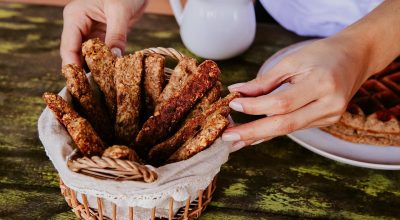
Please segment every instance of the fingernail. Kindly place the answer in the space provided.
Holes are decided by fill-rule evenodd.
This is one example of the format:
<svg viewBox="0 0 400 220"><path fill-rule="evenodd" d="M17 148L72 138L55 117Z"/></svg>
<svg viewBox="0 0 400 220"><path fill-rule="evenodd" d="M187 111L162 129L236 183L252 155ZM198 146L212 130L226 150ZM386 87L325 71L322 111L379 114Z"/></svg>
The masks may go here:
<svg viewBox="0 0 400 220"><path fill-rule="evenodd" d="M241 112L245 111L243 109L243 108L242 104L238 103L240 102L231 101L229 104L229 107L236 111Z"/></svg>
<svg viewBox="0 0 400 220"><path fill-rule="evenodd" d="M121 57L122 56L122 52L121 49L117 48L112 48L111 51L116 57Z"/></svg>
<svg viewBox="0 0 400 220"><path fill-rule="evenodd" d="M231 147L231 152L237 151L238 150L246 146L246 143L244 141L240 141L238 142Z"/></svg>
<svg viewBox="0 0 400 220"><path fill-rule="evenodd" d="M261 139L261 140L256 141L250 144L251 145L256 145L261 143L265 141L265 139Z"/></svg>
<svg viewBox="0 0 400 220"><path fill-rule="evenodd" d="M225 141L239 141L241 138L239 134L238 133L228 132L229 133L224 133L222 136L222 140Z"/></svg>
<svg viewBox="0 0 400 220"><path fill-rule="evenodd" d="M232 90L233 89L238 88L245 84L246 83L238 83L228 86L228 90Z"/></svg>

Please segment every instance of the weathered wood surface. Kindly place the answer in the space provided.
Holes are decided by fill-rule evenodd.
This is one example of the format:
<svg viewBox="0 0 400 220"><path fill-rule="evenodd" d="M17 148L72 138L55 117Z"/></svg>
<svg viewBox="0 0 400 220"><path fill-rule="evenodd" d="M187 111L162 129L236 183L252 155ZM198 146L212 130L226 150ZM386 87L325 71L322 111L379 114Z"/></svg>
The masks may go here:
<svg viewBox="0 0 400 220"><path fill-rule="evenodd" d="M74 215L69 209L59 191L57 174L49 161L37 136L37 119L44 106L40 96L45 91L58 91L65 85L59 72L60 64L58 49L62 25L62 8L44 7L2 3L0 7L0 201L0 219L75 219ZM223 168L218 180L218 187L215 198L201 219L288 219L292 218L375 219L400 219L400 172L371 170L353 167L334 162L309 152L285 137L281 137L266 143L245 149L232 155L229 162ZM253 78L259 67L266 58L279 49L302 39L276 26L260 25L254 46L240 57L227 61L219 62L223 74L222 78L224 86ZM128 52L148 47L157 46L173 47L187 53L180 40L177 25L172 17L145 15L129 36ZM234 118L239 121L247 121L252 119L235 113Z"/></svg>

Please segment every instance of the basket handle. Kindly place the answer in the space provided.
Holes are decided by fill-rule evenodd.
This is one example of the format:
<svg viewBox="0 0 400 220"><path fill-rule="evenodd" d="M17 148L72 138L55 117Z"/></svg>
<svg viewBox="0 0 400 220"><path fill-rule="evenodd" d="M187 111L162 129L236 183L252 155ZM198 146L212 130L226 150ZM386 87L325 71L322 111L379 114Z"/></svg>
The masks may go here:
<svg viewBox="0 0 400 220"><path fill-rule="evenodd" d="M135 162L126 160L109 158L110 157L102 157L94 156L90 158L86 157L69 160L67 164L70 169L75 172L80 172L92 176L99 178L105 179L128 180L141 180L147 183L154 182L158 177L156 172L148 168L148 167Z"/></svg>
<svg viewBox="0 0 400 220"><path fill-rule="evenodd" d="M155 47L151 48L148 48L141 51L145 54L158 54L171 57L171 58L179 61L183 59L185 56L185 55L178 51L173 48Z"/></svg>

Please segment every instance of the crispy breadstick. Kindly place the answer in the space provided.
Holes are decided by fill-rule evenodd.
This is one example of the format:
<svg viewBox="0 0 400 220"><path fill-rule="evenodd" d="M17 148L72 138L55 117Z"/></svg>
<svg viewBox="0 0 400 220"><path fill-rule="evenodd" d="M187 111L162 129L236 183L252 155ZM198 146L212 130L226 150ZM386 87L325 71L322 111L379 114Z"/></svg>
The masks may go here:
<svg viewBox="0 0 400 220"><path fill-rule="evenodd" d="M139 129L139 114L141 106L141 83L143 72L143 62L144 55L140 52L136 52L135 54L122 57L117 59L115 71L115 85L117 96L117 109L115 127L115 131L117 142L128 145L132 144Z"/></svg>
<svg viewBox="0 0 400 220"><path fill-rule="evenodd" d="M193 137L201 128L201 124L202 124L205 118L196 117L198 118L193 118L184 124L173 136L151 148L148 155L148 160L152 165L157 166L162 165L177 149L189 139Z"/></svg>
<svg viewBox="0 0 400 220"><path fill-rule="evenodd" d="M148 154L148 158L151 164L158 166L162 164L180 147L188 140L192 138L199 131L206 120L210 115L215 114L219 114L227 118L231 110L228 105L230 101L240 96L240 93L232 93L224 98L212 104L209 108L188 120L185 121L183 125L173 136L169 138L165 141L153 147Z"/></svg>
<svg viewBox="0 0 400 220"><path fill-rule="evenodd" d="M128 147L123 145L114 145L112 146L107 148L104 152L102 156L111 158L116 159L127 159L131 161L142 163L141 159L139 157L136 153L135 151Z"/></svg>
<svg viewBox="0 0 400 220"><path fill-rule="evenodd" d="M187 117L185 121L186 121L200 114L210 107L210 105L219 99L220 99L221 93L221 89L222 85L221 82L218 81L206 94L206 95L202 97L199 101L193 108Z"/></svg>
<svg viewBox="0 0 400 220"><path fill-rule="evenodd" d="M206 60L198 67L195 73L190 76L181 90L176 92L177 93L160 107L159 111L155 111L154 115L152 116L145 122L136 139L136 151L142 156L146 156L150 148L164 139L174 130L177 124L189 111L197 100L202 97L207 90L214 86L218 79L220 71L216 63L210 60Z"/></svg>
<svg viewBox="0 0 400 220"><path fill-rule="evenodd" d="M157 166L164 164L166 160L188 140L193 138L202 128L203 124L205 123L207 119L210 115L201 114L196 117L192 118L185 123L174 135L165 141L155 146L151 149L149 153L148 158L151 164ZM215 113L227 117L231 110L228 106L215 109Z"/></svg>
<svg viewBox="0 0 400 220"><path fill-rule="evenodd" d="M201 131L193 138L186 141L184 145L177 150L167 161L167 163L170 163L185 160L191 157L211 145L222 133L229 123L228 119L220 114L214 113L212 116L208 117L201 129Z"/></svg>
<svg viewBox="0 0 400 220"><path fill-rule="evenodd" d="M91 39L83 43L82 48L82 53L85 58L87 64L93 76L94 80L98 85L101 91L103 92L107 107L109 111L111 119L114 120L116 111L116 93L114 85L114 68L116 57L112 53L110 49L99 39L95 38L96 39Z"/></svg>
<svg viewBox="0 0 400 220"><path fill-rule="evenodd" d="M238 98L241 96L239 92L232 92L234 93L229 93L228 95L221 99L217 101L210 105L210 107L202 114L208 115L212 114L218 109L227 106L229 106L229 104L233 99Z"/></svg>
<svg viewBox="0 0 400 220"><path fill-rule="evenodd" d="M67 64L62 69L62 73L66 80L66 84L68 90L83 109L84 115L89 121L92 125L96 131L102 138L108 142L112 141L113 131L112 133L113 128L109 117L103 106L101 104L95 97L85 73L83 69L75 64Z"/></svg>
<svg viewBox="0 0 400 220"><path fill-rule="evenodd" d="M155 111L159 111L161 106L166 102L167 102L179 92L184 86L191 75L196 72L196 60L192 58L186 57L183 58L183 59L179 61L172 74L167 85L166 85L164 89L160 95L157 101L157 104L155 108Z"/></svg>
<svg viewBox="0 0 400 220"><path fill-rule="evenodd" d="M63 99L59 96L55 94L47 92L43 94L43 98L50 110L52 110L56 117L64 126L67 130L71 137L82 154L86 156L101 155L106 147L106 146L91 125L87 120L79 116L77 112Z"/></svg>
<svg viewBox="0 0 400 220"><path fill-rule="evenodd" d="M154 111L157 101L160 96L163 89L165 85L165 79L164 72L165 60L164 56L156 54L150 54L145 58L145 62L144 85L144 93L146 112L152 115Z"/></svg>

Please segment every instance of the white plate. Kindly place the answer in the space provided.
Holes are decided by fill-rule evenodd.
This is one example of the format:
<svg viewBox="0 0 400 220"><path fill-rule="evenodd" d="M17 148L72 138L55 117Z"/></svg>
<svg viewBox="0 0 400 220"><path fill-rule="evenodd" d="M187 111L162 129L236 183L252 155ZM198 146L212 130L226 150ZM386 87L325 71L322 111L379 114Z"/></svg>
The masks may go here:
<svg viewBox="0 0 400 220"><path fill-rule="evenodd" d="M308 129L297 131L287 135L290 138L299 144L311 151L327 158L340 162L356 166L375 169L396 170L400 170L400 147L387 147L353 143L342 140L331 135L316 128Z"/></svg>
<svg viewBox="0 0 400 220"><path fill-rule="evenodd" d="M331 135L316 128L297 131L292 133L287 136L299 144L311 151L327 158L340 162L356 166L375 169L396 170L400 170L400 147L387 147L353 143L342 140ZM279 51L267 60L260 69L258 74L266 73L269 69L287 55L297 50L312 41L305 41L290 46Z"/></svg>

